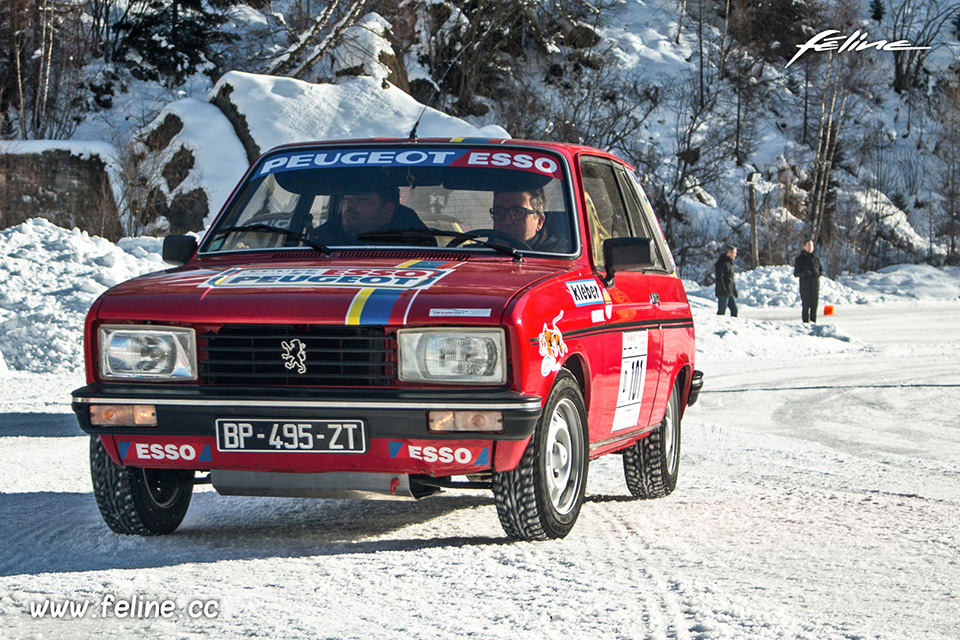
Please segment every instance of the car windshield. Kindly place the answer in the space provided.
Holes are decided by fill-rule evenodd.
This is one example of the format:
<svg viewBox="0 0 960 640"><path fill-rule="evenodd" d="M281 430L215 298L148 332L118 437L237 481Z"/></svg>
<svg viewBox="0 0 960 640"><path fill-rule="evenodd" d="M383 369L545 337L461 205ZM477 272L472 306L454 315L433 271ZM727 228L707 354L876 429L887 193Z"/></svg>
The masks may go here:
<svg viewBox="0 0 960 640"><path fill-rule="evenodd" d="M524 148L477 148L410 145L406 146L321 148L289 150L262 157L216 226L207 234L201 252L208 253L235 251L311 248L326 252L338 247L454 247L480 252L574 254L573 224L562 158L544 151Z"/></svg>

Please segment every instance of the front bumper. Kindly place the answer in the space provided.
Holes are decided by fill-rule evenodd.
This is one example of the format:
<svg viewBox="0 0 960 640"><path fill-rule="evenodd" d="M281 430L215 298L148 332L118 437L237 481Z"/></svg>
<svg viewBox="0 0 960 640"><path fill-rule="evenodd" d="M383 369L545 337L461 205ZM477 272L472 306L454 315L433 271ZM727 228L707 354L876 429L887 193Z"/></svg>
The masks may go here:
<svg viewBox="0 0 960 640"><path fill-rule="evenodd" d="M119 434L205 436L214 435L214 420L219 419L363 419L368 426L370 437L426 438L435 439L526 440L532 433L540 416L542 401L540 397L499 389L441 390L381 389L363 391L331 389L271 389L268 396L263 388L179 388L157 385L92 384L73 391L72 407L82 430L95 435ZM499 433L428 433L427 412L431 410L498 410L503 412L503 431ZM158 427L100 427L89 424L89 406L93 404L147 404L156 406Z"/></svg>
<svg viewBox="0 0 960 640"><path fill-rule="evenodd" d="M443 476L513 467L541 416L542 398L501 389L378 389L374 390L304 389L225 388L103 384L88 385L73 392L73 409L83 432L101 436L108 452L117 463L146 467L248 470L303 473L336 472L403 473ZM318 421L323 420L363 421L368 445L363 453L258 451L219 450L215 425L218 420ZM432 410L493 410L503 412L503 431L496 433L468 432L440 433L428 432L428 413ZM140 404L155 405L158 425L154 427L104 427L91 425L89 406L97 404Z"/></svg>

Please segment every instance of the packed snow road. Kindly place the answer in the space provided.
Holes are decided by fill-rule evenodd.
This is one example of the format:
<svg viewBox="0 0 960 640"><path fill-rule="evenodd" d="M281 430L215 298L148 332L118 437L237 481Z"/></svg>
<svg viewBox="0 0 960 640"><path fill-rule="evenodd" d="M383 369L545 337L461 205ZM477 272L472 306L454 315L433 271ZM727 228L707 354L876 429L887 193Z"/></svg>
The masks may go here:
<svg viewBox="0 0 960 640"><path fill-rule="evenodd" d="M416 503L233 498L198 491L182 528L173 536L149 539L115 536L101 521L91 492L86 465L86 445L65 405L76 375L11 372L0 383L0 536L7 542L0 564L0 636L19 638L175 637L394 638L536 638L566 635L579 638L956 638L960 611L960 304L930 302L842 307L822 325L800 325L797 309L743 309L739 319L717 318L706 301L694 309L706 391L684 420L681 480L673 496L649 503L629 501L617 456L591 465L587 503L570 537L549 543L510 543L502 535L491 496L483 492L453 493ZM119 618L108 593L142 613L146 602L175 600L173 613ZM90 603L85 614L55 616L41 606Z"/></svg>

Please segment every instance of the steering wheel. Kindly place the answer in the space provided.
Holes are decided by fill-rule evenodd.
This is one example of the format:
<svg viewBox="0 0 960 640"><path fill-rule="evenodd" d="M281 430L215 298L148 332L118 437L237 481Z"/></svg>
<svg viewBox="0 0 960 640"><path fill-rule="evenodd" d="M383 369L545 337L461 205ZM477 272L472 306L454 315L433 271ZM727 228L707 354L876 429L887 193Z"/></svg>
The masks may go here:
<svg viewBox="0 0 960 640"><path fill-rule="evenodd" d="M527 250L532 250L532 247L526 242L518 237L506 232L490 228L480 228L469 231L462 235L453 238L446 246L449 247L456 247L462 245L463 243L475 239L471 236L481 237L485 237L489 239L498 239L506 241L512 247Z"/></svg>

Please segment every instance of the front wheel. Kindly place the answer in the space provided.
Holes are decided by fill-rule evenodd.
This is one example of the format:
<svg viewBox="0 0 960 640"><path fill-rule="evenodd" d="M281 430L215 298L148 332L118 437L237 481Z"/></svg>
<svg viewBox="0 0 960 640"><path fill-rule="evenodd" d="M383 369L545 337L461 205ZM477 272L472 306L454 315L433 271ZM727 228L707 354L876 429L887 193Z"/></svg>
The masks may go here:
<svg viewBox="0 0 960 640"><path fill-rule="evenodd" d="M186 514L192 494L194 472L190 470L149 469L118 465L108 455L98 435L92 436L90 443L90 464L94 493L102 517L111 530L120 534L151 536L168 534L177 529Z"/></svg>
<svg viewBox="0 0 960 640"><path fill-rule="evenodd" d="M499 519L508 537L525 540L545 540L565 537L573 527L578 517L585 493L588 465L588 439L586 414L583 396L575 379L567 370L561 370L546 403L540 420L517 468L513 470L493 473L493 488Z"/></svg>
<svg viewBox="0 0 960 640"><path fill-rule="evenodd" d="M681 425L679 401L680 395L678 379L671 392L662 422L652 433L623 451L623 466L628 489L634 498L649 499L664 497L673 492L677 483L679 467Z"/></svg>

